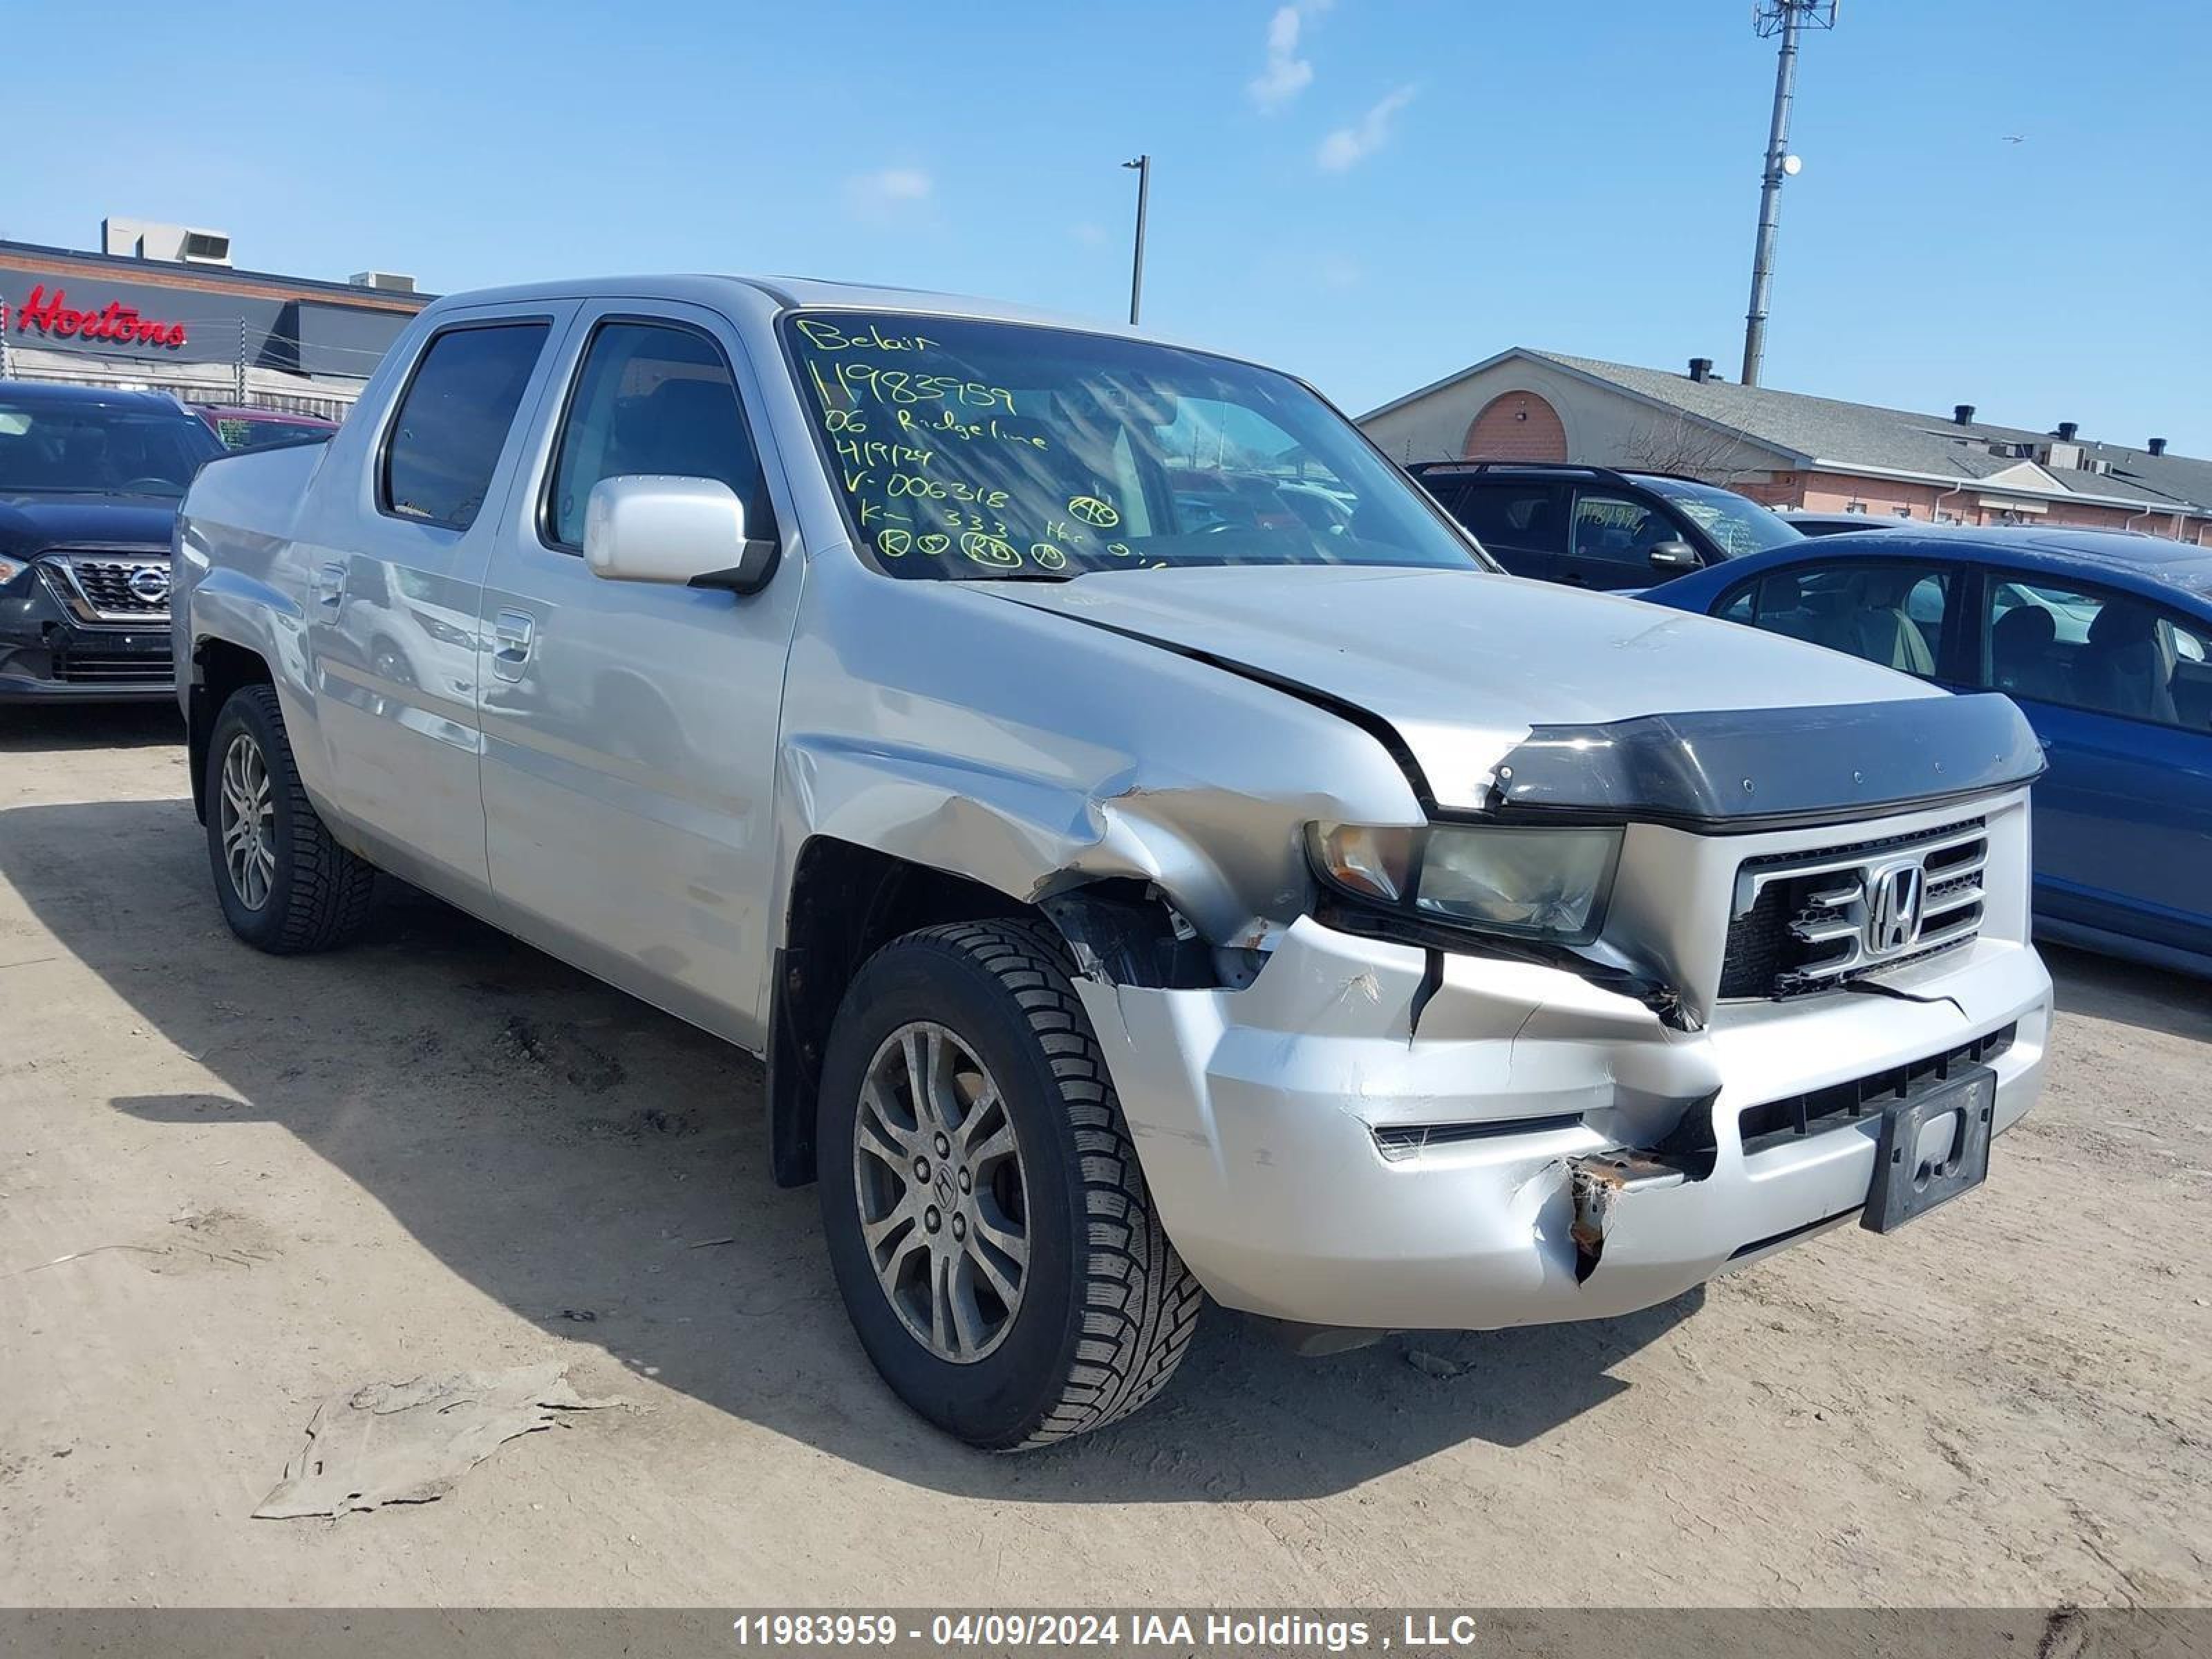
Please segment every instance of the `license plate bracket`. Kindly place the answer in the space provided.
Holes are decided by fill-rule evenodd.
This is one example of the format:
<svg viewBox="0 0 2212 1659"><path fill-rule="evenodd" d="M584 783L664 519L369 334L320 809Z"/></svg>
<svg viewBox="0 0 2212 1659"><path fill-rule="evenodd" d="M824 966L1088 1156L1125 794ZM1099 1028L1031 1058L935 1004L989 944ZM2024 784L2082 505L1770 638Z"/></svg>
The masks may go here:
<svg viewBox="0 0 2212 1659"><path fill-rule="evenodd" d="M1883 1109L1875 1167L1861 1225L1875 1233L1887 1233L1981 1183L1986 1178L1996 1090L1996 1073L1986 1066L1971 1066ZM1948 1121L1952 1131L1947 1140L1943 1130Z"/></svg>

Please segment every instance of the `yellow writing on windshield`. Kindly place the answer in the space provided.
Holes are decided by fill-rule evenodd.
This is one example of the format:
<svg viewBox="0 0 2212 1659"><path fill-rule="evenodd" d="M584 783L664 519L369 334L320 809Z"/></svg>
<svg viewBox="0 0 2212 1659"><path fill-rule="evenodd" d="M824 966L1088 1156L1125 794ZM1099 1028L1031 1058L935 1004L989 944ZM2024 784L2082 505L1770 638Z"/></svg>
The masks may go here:
<svg viewBox="0 0 2212 1659"><path fill-rule="evenodd" d="M1048 441L1041 434L1026 433L1003 427L995 415L980 422L963 421L950 409L939 410L934 416L925 419L911 409L899 408L893 412L902 431L919 436L943 436L973 441L991 439L1042 450L1049 448Z"/></svg>
<svg viewBox="0 0 2212 1659"><path fill-rule="evenodd" d="M1073 461L1066 445L1079 444L1084 429L1065 430L1050 423L1056 407L1044 394L999 384L991 366L933 337L915 319L868 319L844 315L795 317L791 322L793 352L811 391L839 485L858 524L861 544L886 563L903 560L908 573L921 561L952 556L994 574L1024 568L1061 573L1097 556L1097 538L1123 523L1121 509L1102 494L1091 465ZM1030 520L1022 505L1033 493L1044 515ZM1068 518L1054 510L1066 501Z"/></svg>
<svg viewBox="0 0 2212 1659"><path fill-rule="evenodd" d="M861 467L906 465L926 468L934 458L933 453L921 447L840 435L831 446L840 459Z"/></svg>
<svg viewBox="0 0 2212 1659"><path fill-rule="evenodd" d="M794 319L794 325L815 348L829 353L863 347L884 351L918 351L935 349L939 343L921 334L887 334L872 323L854 333L821 319L803 317Z"/></svg>
<svg viewBox="0 0 2212 1659"><path fill-rule="evenodd" d="M1005 540L994 536L970 532L961 537L961 548L969 558L978 563L998 568L1018 567L1023 562L1021 554Z"/></svg>
<svg viewBox="0 0 2212 1659"><path fill-rule="evenodd" d="M1009 499L1006 490L975 485L960 479L937 479L910 473L894 472L883 481L883 494L892 498L912 496L931 500L972 502L996 510L1005 507ZM872 480L867 474L856 477L849 472L846 475L848 489L855 494Z"/></svg>
<svg viewBox="0 0 2212 1659"><path fill-rule="evenodd" d="M870 360L833 359L825 373L823 365L809 362L809 375L824 410L842 409L850 415L855 404L915 407L927 404L956 404L964 408L1016 414L1014 392L1009 388L951 374L923 374L902 367L885 367Z"/></svg>

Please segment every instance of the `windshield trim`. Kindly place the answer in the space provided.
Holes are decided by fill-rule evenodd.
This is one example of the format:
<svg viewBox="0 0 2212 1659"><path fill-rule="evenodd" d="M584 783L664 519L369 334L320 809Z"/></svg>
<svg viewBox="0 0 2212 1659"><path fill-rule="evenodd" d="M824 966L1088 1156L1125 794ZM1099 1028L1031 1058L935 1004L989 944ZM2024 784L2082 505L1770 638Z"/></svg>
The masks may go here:
<svg viewBox="0 0 2212 1659"><path fill-rule="evenodd" d="M903 318L925 325L932 319L958 324L980 324L1004 329L1142 344L1208 359L1276 377L1304 391L1357 436L1372 455L1472 558L1477 574L1504 574L1472 532L1446 514L1425 489L1384 452L1348 414L1307 380L1279 368L1231 354L1161 339L1139 331L1011 319L982 313L933 313L898 305L813 302L781 307L770 320L790 391L798 403L800 419L842 526L845 544L865 569L890 580L902 581L886 568L854 518L849 503L835 487L836 458L828 447L828 430L806 404L805 371L792 343L795 320L805 315L857 314ZM956 583L993 580L987 577L950 578ZM1057 580L1072 580L1088 572L1074 571ZM1414 564L1399 568L1438 568Z"/></svg>

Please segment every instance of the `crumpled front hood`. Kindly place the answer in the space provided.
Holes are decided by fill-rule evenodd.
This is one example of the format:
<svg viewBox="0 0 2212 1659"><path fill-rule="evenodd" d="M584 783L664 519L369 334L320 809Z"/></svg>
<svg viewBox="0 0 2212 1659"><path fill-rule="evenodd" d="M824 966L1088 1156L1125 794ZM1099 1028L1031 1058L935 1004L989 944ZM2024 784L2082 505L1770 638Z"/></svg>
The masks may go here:
<svg viewBox="0 0 2212 1659"><path fill-rule="evenodd" d="M1607 725L1653 714L1870 704L1947 696L1907 676L1773 635L1630 600L1478 572L1391 568L1212 567L1103 573L1064 584L992 584L992 591L1009 599L1216 659L1365 711L1387 723L1410 750L1439 805L1468 809L1490 805L1497 766L1535 729Z"/></svg>

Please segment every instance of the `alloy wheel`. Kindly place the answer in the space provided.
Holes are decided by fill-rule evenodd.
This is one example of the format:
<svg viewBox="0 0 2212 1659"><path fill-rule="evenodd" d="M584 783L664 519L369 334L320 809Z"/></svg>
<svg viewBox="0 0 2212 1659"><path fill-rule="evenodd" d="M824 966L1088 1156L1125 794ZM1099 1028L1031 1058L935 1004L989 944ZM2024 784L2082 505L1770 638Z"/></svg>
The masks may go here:
<svg viewBox="0 0 2212 1659"><path fill-rule="evenodd" d="M258 912L268 902L275 872L275 830L273 795L267 765L260 746L249 732L236 733L226 750L221 778L219 811L221 836L228 876L234 894L246 908Z"/></svg>
<svg viewBox="0 0 2212 1659"><path fill-rule="evenodd" d="M881 1289L908 1332L938 1358L971 1364L994 1351L1012 1328L1022 1299L1030 1255L1025 1177L1013 1124L996 1082L970 1047L949 1028L934 1022L915 1022L890 1035L866 1070L854 1121L854 1169L863 1240Z"/></svg>

